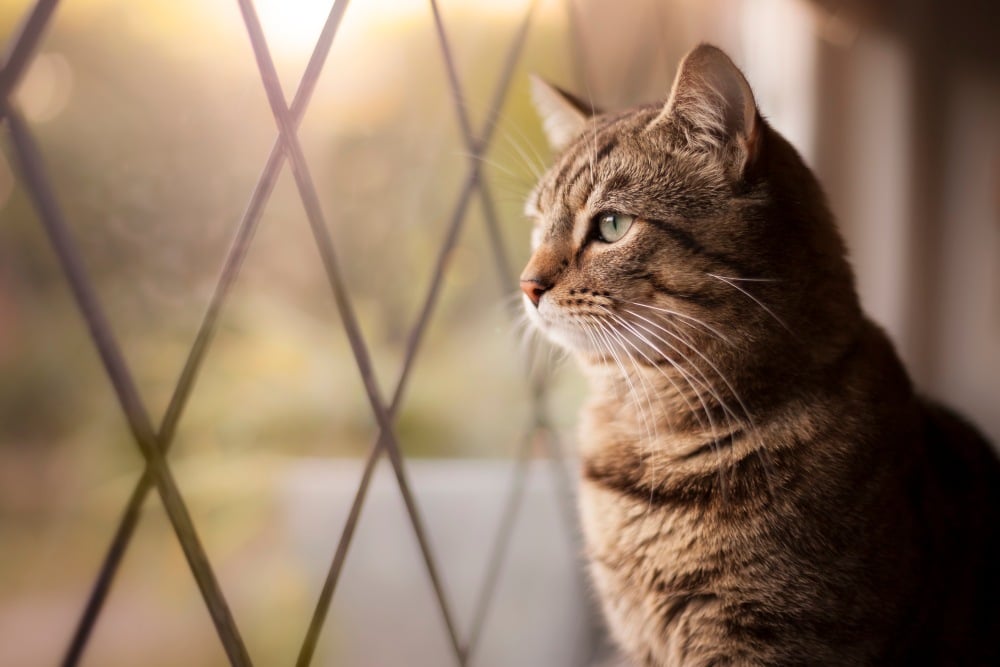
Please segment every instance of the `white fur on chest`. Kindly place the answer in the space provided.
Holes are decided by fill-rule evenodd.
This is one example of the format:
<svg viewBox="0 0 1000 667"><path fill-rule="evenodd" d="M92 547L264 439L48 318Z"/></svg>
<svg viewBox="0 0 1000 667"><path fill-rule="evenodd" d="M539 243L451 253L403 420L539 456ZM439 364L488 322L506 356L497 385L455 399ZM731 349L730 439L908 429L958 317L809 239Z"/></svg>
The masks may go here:
<svg viewBox="0 0 1000 667"><path fill-rule="evenodd" d="M661 583L674 573L699 567L703 557L695 546L699 539L697 518L693 513L665 510L619 494L585 480L581 488L581 517L593 582L599 593L610 630L617 641L636 660L646 661L648 654L656 665L698 665L698 636L717 607L717 600L701 591L666 591ZM670 607L689 594L696 594L694 603L681 605L676 615L669 614Z"/></svg>

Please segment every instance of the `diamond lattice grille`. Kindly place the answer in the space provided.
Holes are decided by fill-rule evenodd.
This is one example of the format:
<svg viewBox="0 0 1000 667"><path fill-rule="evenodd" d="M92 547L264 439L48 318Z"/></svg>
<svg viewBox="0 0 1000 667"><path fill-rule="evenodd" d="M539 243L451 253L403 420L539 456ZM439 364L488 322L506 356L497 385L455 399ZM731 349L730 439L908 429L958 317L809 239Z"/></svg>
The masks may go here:
<svg viewBox="0 0 1000 667"><path fill-rule="evenodd" d="M310 665L355 532L377 463L384 454L391 467L436 600L436 607L456 665L469 664L482 634L523 493L526 463L535 451L546 451L553 460L554 479L568 501L569 487L558 440L548 425L545 379L525 372L525 389L537 407L526 425L513 476L470 619L458 624L443 582L446 576L428 539L418 497L414 495L394 425L424 337L438 304L453 252L474 203L478 200L499 277L507 289L515 284L515 272L506 254L501 223L491 188L483 173L483 164L538 4L530 1L508 47L488 101L485 122L478 128L470 117L444 18L435 0L429 6L457 124L468 157L465 174L450 213L415 320L406 338L402 363L392 387L379 387L367 341L361 330L339 261L337 239L332 236L297 132L348 6L347 0L335 0L291 101L285 96L253 0L237 0L277 134L239 222L200 325L162 419L155 423L87 271L71 227L71 215L61 207L34 133L15 100L15 92L32 61L44 33L56 17L58 0L38 0L10 41L0 76L0 108L19 184L28 195L92 339L133 438L146 464L129 497L63 661L65 665L78 665L141 519L143 506L152 492L158 494L228 659L233 666L253 663L171 468L168 455L226 303L280 174L288 169L301 202L360 377L364 395L377 426L350 508L308 627L304 628L297 665Z"/></svg>

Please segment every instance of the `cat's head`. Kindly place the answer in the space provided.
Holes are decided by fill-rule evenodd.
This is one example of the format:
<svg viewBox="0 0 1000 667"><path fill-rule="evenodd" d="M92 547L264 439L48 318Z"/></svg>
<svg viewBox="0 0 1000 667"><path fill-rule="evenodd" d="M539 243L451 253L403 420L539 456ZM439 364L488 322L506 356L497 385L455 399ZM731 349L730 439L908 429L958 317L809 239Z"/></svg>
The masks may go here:
<svg viewBox="0 0 1000 667"><path fill-rule="evenodd" d="M802 357L829 355L860 317L844 250L817 183L794 149L763 120L745 77L721 50L702 44L682 61L667 102L606 114L596 114L578 99L539 80L533 81L533 96L558 159L529 196L525 210L534 223L531 257L521 277L525 308L531 320L552 340L591 362L659 366L704 366L699 357L729 366L766 367L775 355L784 354L790 368L803 363Z"/></svg>

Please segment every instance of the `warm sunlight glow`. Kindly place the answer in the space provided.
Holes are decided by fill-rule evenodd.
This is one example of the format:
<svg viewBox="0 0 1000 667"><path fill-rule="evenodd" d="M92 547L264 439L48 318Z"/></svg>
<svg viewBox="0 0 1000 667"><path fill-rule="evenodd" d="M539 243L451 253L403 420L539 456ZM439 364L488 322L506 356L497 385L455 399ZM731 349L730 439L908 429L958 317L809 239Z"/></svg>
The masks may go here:
<svg viewBox="0 0 1000 667"><path fill-rule="evenodd" d="M293 55L308 55L313 48L331 7L331 0L257 0L255 6L269 44L276 54ZM348 14L354 8L348 7Z"/></svg>
<svg viewBox="0 0 1000 667"><path fill-rule="evenodd" d="M277 56L295 57L307 56L311 53L332 6L333 0L256 0L255 5L269 43ZM366 32L373 29L407 20L428 10L426 0L366 0L350 3L344 15L344 27L351 25L350 32L355 32L359 27Z"/></svg>
<svg viewBox="0 0 1000 667"><path fill-rule="evenodd" d="M310 54L332 6L333 0L256 0L255 6L269 42L277 57L295 57L306 56ZM379 35L385 29L423 17L429 17L431 12L428 0L356 0L348 5L344 18L345 33L363 34L370 38ZM474 3L440 3L440 10L446 18L455 14L456 10L494 15L522 16L525 10L526 2L514 0L478 0Z"/></svg>

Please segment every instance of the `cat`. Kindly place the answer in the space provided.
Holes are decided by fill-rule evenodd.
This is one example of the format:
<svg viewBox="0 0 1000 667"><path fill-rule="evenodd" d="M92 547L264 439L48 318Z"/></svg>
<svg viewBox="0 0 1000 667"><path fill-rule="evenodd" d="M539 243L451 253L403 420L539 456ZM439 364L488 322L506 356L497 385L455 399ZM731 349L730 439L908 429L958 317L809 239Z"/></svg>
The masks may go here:
<svg viewBox="0 0 1000 667"><path fill-rule="evenodd" d="M529 196L525 210L533 221L532 254L520 280L527 316L550 340L572 352L591 386L579 429L581 465L580 512L590 572L612 636L633 665L1000 665L1000 465L992 448L971 425L944 408L918 396L886 335L862 313L843 244L819 184L793 147L763 120L744 75L720 49L702 44L683 59L666 103L598 114L581 100L535 78L532 93L557 159Z"/></svg>

